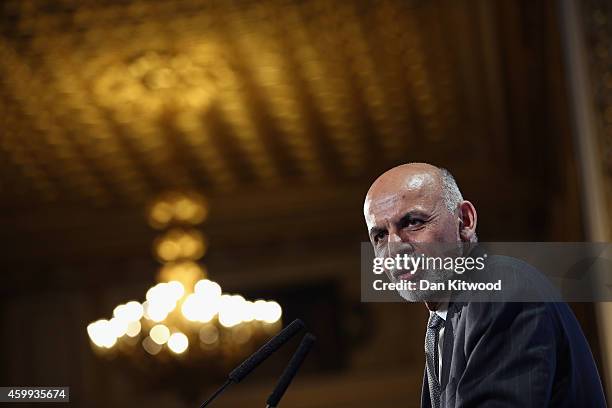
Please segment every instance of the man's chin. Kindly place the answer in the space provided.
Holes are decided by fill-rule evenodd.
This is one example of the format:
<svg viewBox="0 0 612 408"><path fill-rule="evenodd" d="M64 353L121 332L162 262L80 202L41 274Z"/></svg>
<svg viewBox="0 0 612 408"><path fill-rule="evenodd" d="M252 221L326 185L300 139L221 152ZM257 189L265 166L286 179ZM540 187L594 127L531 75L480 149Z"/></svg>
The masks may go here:
<svg viewBox="0 0 612 408"><path fill-rule="evenodd" d="M410 290L398 289L397 291L403 299L409 302L434 302L442 300L440 299L445 299L448 293L446 291L442 291L433 289L418 290L420 289ZM417 279L416 284L419 285L419 281Z"/></svg>
<svg viewBox="0 0 612 408"><path fill-rule="evenodd" d="M407 290L398 290L399 295L405 300L409 302L424 302L429 300L429 299L436 294L427 291Z"/></svg>

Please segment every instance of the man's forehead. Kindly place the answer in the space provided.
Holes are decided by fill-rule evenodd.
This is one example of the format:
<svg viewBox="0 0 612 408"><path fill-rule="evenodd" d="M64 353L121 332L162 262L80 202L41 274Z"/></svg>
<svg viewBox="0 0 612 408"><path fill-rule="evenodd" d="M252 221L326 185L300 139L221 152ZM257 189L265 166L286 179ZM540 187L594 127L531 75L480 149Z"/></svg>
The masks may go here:
<svg viewBox="0 0 612 408"><path fill-rule="evenodd" d="M434 177L430 174L426 173L418 173L402 179L389 182L381 179L378 185L375 184L369 193L364 204L364 213L368 224L375 223L376 219L383 215L387 216L400 215L393 212L403 212L408 211L413 207L417 208L428 207L435 204L440 198L439 189Z"/></svg>
<svg viewBox="0 0 612 408"><path fill-rule="evenodd" d="M430 173L418 173L405 177L399 178L395 177L387 179L378 180L371 189L368 195L369 203L380 205L392 205L398 201L408 199L415 200L425 195L430 195L438 190L436 180Z"/></svg>
<svg viewBox="0 0 612 408"><path fill-rule="evenodd" d="M367 206L368 212L382 212L387 211L393 208L397 208L398 205L406 205L405 195L398 191L398 192L389 193L384 195L380 195L368 198L367 202Z"/></svg>
<svg viewBox="0 0 612 408"><path fill-rule="evenodd" d="M414 209L423 209L425 202L421 199L421 195L404 194L398 191L398 193L381 196L372 199L367 202L365 210L366 215L385 215L391 217L395 215L401 215L400 212L405 212Z"/></svg>

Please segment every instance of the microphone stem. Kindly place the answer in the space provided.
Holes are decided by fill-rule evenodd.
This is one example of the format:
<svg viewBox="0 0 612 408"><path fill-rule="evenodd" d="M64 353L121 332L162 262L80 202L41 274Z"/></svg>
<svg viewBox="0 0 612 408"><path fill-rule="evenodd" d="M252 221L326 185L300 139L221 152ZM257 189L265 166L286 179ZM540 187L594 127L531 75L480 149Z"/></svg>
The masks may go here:
<svg viewBox="0 0 612 408"><path fill-rule="evenodd" d="M200 408L204 408L205 407L217 397L225 388L229 386L232 382L229 378L217 391L213 394L201 405L200 404Z"/></svg>

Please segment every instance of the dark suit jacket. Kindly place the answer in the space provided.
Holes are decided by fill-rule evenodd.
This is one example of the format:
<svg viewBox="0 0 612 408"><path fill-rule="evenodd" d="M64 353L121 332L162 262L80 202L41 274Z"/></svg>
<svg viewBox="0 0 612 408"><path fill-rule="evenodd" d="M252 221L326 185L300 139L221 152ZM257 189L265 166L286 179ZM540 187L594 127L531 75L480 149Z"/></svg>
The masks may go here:
<svg viewBox="0 0 612 408"><path fill-rule="evenodd" d="M441 382L442 391L441 408L490 407L542 408L547 407L590 408L605 408L606 404L600 379L588 344L574 315L567 304L562 302L535 302L531 303L451 301L447 315L443 343ZM503 257L492 257L486 266L505 273L524 274L531 266L513 258ZM427 376L424 375L421 403L422 408L431 407Z"/></svg>

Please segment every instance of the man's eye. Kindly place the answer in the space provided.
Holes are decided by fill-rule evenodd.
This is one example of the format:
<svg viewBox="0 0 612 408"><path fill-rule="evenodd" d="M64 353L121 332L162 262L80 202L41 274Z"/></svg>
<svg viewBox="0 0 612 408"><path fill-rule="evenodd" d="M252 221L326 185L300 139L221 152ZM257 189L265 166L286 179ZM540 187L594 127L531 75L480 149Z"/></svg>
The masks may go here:
<svg viewBox="0 0 612 408"><path fill-rule="evenodd" d="M374 240L375 242L379 242L381 240L385 238L386 232L381 232L383 231L379 232L374 236Z"/></svg>
<svg viewBox="0 0 612 408"><path fill-rule="evenodd" d="M408 219L407 225L412 227L416 226L420 226L421 225L424 223L423 220L419 219L410 219L409 221Z"/></svg>

